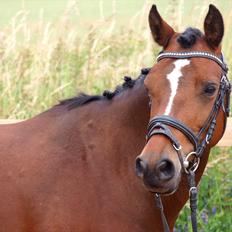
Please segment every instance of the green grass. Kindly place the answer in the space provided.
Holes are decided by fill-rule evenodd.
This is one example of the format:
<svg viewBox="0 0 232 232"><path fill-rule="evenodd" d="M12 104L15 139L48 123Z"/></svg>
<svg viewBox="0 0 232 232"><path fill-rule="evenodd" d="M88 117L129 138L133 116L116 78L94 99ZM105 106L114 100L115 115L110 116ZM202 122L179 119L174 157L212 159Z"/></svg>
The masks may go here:
<svg viewBox="0 0 232 232"><path fill-rule="evenodd" d="M152 1L132 0L99 0L72 1L67 6L67 1L61 0L57 1L53 0L46 1L26 0L22 1L11 0L0 2L0 118L15 118L24 119L32 117L57 103L59 99L70 97L81 91L92 93L100 93L105 89L111 89L121 82L123 76L128 74L136 78L142 67L149 67L154 63L155 57L160 48L156 47L150 37L147 21L147 17ZM199 219L201 231L222 231L231 232L232 208L231 202L232 198L232 168L231 161L232 149L222 150L214 149L206 172L201 183L199 203ZM232 69L232 32L231 28L232 22L232 1L201 1L167 0L165 1L154 1L160 10L161 14L177 31L181 31L188 26L194 26L202 29L203 21L207 11L209 2L215 3L223 13L226 29L223 44L223 50L228 62L230 69ZM186 231L185 226L189 227L189 210L187 205L181 214L176 225L177 230ZM203 216L208 219L202 220Z"/></svg>

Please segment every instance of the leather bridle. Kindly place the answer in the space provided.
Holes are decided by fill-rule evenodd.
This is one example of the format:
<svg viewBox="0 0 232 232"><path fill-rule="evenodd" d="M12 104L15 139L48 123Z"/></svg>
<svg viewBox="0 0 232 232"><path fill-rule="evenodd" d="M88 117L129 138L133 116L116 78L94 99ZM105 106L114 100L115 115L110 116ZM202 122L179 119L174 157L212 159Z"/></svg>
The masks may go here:
<svg viewBox="0 0 232 232"><path fill-rule="evenodd" d="M221 108L223 111L225 116L224 121L224 130L225 130L227 118L229 116L230 106L230 99L231 85L227 76L228 69L222 54L220 58L219 58L213 54L206 52L191 51L193 52L163 52L158 55L157 62L166 58L180 59L197 58L203 58L212 60L220 66L222 70L222 73L220 81L220 85L216 99L212 109L207 119L198 133L196 134L185 124L177 119L167 115L156 116L150 120L148 127L147 138L147 143L150 138L156 135L164 135L169 139L178 155L182 168L187 175L189 186L190 203L191 213L192 228L194 232L197 232L197 221L196 217L197 201L197 188L195 182L195 172L199 165L200 159L203 154L205 149L210 142L213 136L216 125L217 117ZM183 154L181 145L177 138L173 134L170 127L179 131L193 144L194 150L186 155ZM164 215L162 202L159 194L155 194L156 203L161 212L161 216L165 232L169 232L170 230L165 215ZM206 136L202 139L203 134Z"/></svg>

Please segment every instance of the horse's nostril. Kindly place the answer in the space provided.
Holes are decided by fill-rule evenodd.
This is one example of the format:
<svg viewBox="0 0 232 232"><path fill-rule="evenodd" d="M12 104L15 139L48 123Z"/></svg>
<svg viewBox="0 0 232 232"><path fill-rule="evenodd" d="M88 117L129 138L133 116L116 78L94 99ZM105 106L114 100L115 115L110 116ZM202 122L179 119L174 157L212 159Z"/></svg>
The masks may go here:
<svg viewBox="0 0 232 232"><path fill-rule="evenodd" d="M141 177L142 177L147 170L147 163L139 157L137 157L136 160L136 174Z"/></svg>
<svg viewBox="0 0 232 232"><path fill-rule="evenodd" d="M162 180L166 181L170 179L174 176L175 172L175 169L173 164L172 161L165 159L163 160L162 160L156 165L155 170L160 180Z"/></svg>

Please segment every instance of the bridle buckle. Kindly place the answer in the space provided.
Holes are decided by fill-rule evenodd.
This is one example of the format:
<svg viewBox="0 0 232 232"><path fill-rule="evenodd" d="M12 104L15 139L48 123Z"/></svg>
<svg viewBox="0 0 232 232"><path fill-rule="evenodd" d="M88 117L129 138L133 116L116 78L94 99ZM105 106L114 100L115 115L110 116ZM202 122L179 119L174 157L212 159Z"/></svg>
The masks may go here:
<svg viewBox="0 0 232 232"><path fill-rule="evenodd" d="M191 194L196 194L198 190L196 186L194 186L190 188L189 191L189 196L193 195Z"/></svg>
<svg viewBox="0 0 232 232"><path fill-rule="evenodd" d="M209 145L210 139L210 138L209 134L207 134L205 140L207 145L208 143Z"/></svg>
<svg viewBox="0 0 232 232"><path fill-rule="evenodd" d="M200 158L198 157L196 152L194 151L192 152L191 152L187 155L183 161L183 166L184 170L188 175L190 171L193 172L194 172L198 169L200 162ZM189 160L192 156L193 158L194 163L190 166L190 163L193 163L190 161Z"/></svg>
<svg viewBox="0 0 232 232"><path fill-rule="evenodd" d="M182 148L182 146L180 144L178 148L177 146L174 142L173 145L173 146L176 151L180 151Z"/></svg>

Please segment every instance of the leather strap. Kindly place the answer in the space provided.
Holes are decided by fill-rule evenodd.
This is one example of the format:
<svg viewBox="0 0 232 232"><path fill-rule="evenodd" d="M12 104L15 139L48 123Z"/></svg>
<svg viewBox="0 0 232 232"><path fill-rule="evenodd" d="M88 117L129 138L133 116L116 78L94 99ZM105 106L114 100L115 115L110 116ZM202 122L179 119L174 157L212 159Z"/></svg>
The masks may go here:
<svg viewBox="0 0 232 232"><path fill-rule="evenodd" d="M190 204L191 214L192 230L193 232L197 232L197 196L198 192L195 181L195 173L191 171L190 170L188 175L187 175L189 186L189 190Z"/></svg>
<svg viewBox="0 0 232 232"><path fill-rule="evenodd" d="M164 232L170 232L169 226L167 222L166 216L165 216L162 202L161 198L159 194L155 194L155 202L157 207L160 211L161 213L161 217L163 225Z"/></svg>
<svg viewBox="0 0 232 232"><path fill-rule="evenodd" d="M195 150L197 148L198 144L198 139L194 132L183 123L180 121L170 116L164 115L160 116L157 116L151 119L149 123L148 128L147 140L149 140L151 136L155 135L154 131L158 125L160 127L161 123L162 124L173 127L174 128L182 132L189 140L194 146ZM176 141L176 139L173 139L173 142L174 140ZM179 142L174 142L177 143L179 144ZM173 134L172 137L174 137Z"/></svg>
<svg viewBox="0 0 232 232"><path fill-rule="evenodd" d="M223 55L221 55L223 60L222 60L213 54L212 54L208 52L194 51L190 51L192 52L162 52L158 55L157 60L157 62L165 58L174 58L179 59L196 58L204 58L209 59L217 63L223 70L223 71L227 73L228 69L228 68L224 60Z"/></svg>

